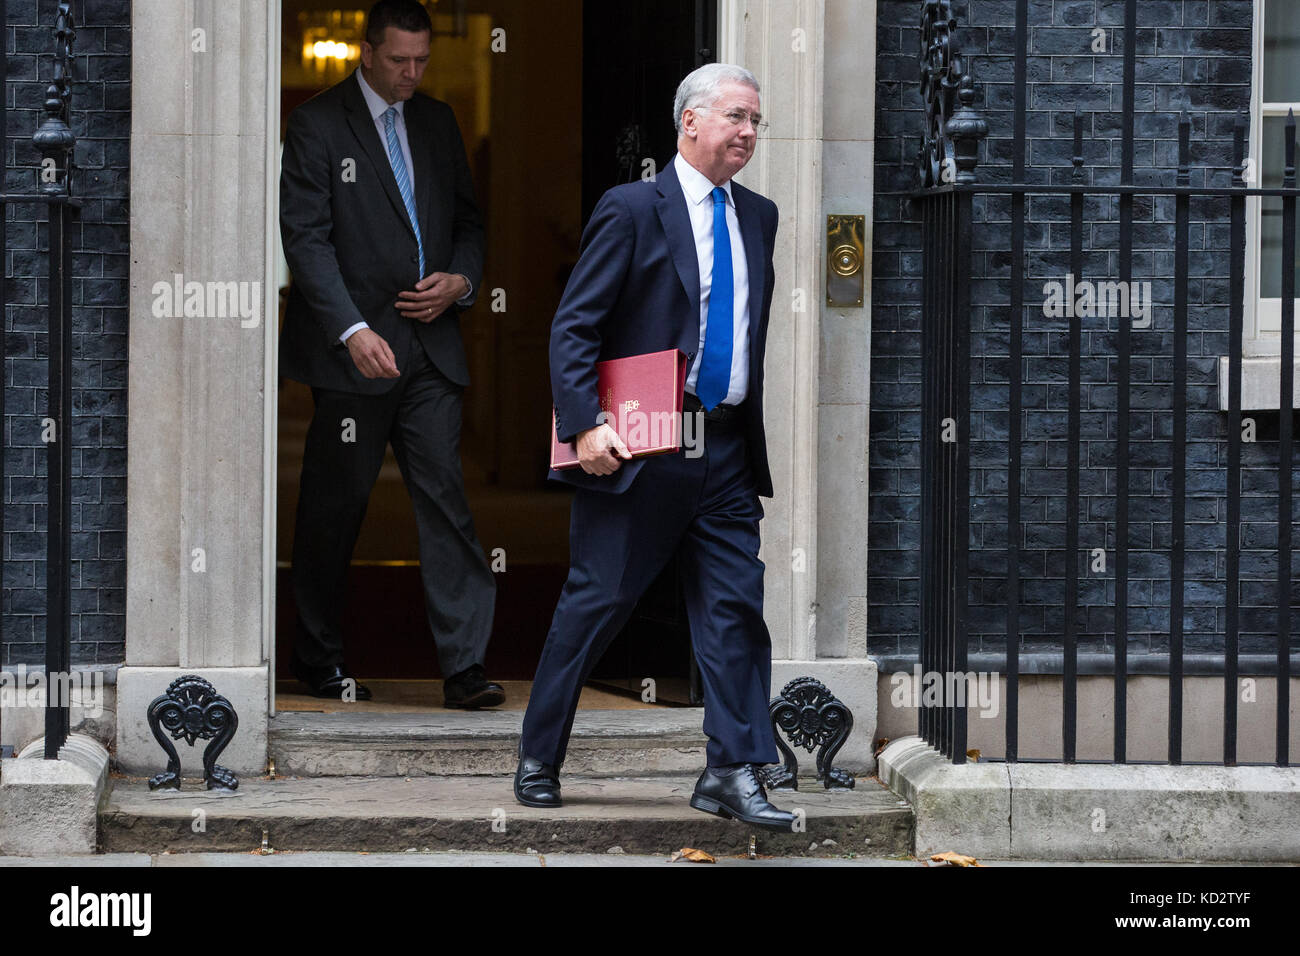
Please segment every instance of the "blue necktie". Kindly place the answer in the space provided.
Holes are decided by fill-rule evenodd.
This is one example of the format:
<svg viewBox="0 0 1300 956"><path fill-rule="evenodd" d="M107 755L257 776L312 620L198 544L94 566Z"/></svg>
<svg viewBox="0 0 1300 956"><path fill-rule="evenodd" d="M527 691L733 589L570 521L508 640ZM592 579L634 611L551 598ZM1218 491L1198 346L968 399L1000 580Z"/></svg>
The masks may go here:
<svg viewBox="0 0 1300 956"><path fill-rule="evenodd" d="M414 230L417 241L419 261L419 279L424 277L425 262L423 244L413 197L413 192L405 161L395 127L396 108L391 106L384 113L388 154L401 196Z"/></svg>
<svg viewBox="0 0 1300 956"><path fill-rule="evenodd" d="M728 393L731 373L733 344L734 294L731 247L726 216L726 193L720 186L711 191L714 202L713 241L714 257L711 288L707 314L704 348L696 384L696 395L706 411L721 403Z"/></svg>

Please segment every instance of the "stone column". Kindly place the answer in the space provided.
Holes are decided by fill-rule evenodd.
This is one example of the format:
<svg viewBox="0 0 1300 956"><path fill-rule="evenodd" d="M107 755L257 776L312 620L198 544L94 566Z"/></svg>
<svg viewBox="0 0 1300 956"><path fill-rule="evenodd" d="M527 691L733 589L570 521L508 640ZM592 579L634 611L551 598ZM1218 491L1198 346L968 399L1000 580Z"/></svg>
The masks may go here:
<svg viewBox="0 0 1300 956"><path fill-rule="evenodd" d="M146 705L182 673L196 673L210 680L238 711L240 728L220 762L240 772L261 772L266 762L270 590L274 583L269 520L273 482L274 361L268 361L276 312L270 258L279 86L278 47L280 3L254 0L134 0L132 14L131 253L127 548L126 665L118 673L117 762L129 772L161 770L162 754L144 722ZM200 745L180 750L186 774L198 773Z"/></svg>
<svg viewBox="0 0 1300 956"><path fill-rule="evenodd" d="M773 640L773 691L795 676L811 675L825 684L855 712L855 730L839 761L854 770L874 767L871 749L876 724L876 665L866 657L867 459L870 337L868 272L863 307L830 310L825 304L825 235L827 214L865 215L867 269L870 263L875 62L875 0L722 0L719 60L744 65L759 77L763 112L772 125L739 181L773 199L781 210L776 249L776 284L769 326L765 378L765 415L775 491L762 526L766 616Z"/></svg>

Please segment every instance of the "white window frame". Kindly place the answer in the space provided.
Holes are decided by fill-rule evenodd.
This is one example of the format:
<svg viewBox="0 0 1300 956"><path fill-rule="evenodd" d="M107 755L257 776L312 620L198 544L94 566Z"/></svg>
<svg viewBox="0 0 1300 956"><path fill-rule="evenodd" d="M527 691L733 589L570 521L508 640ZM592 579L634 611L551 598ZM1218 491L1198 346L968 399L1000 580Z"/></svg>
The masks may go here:
<svg viewBox="0 0 1300 956"><path fill-rule="evenodd" d="M1260 197L1251 196L1246 201L1245 299L1243 313L1243 341L1242 410L1277 410L1280 405L1280 372L1281 362L1280 321L1281 299L1262 299L1259 293L1262 222ZM1261 182L1262 130L1265 117L1286 116L1288 108L1294 109L1300 119L1300 103L1272 103L1263 101L1263 72L1265 7L1268 0L1254 0L1252 35L1252 70L1247 163L1256 172L1251 186ZM1228 360L1225 355L1220 362L1220 408L1228 407ZM1295 407L1300 408L1300 388L1296 388ZM1300 362L1296 362L1297 380L1300 384ZM1300 298L1296 313L1300 317Z"/></svg>

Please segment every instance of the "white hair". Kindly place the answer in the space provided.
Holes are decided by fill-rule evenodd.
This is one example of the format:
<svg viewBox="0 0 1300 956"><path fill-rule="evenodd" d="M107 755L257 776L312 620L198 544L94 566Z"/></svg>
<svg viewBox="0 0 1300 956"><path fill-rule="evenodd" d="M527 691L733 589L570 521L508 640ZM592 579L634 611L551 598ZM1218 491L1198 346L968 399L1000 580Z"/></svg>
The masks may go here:
<svg viewBox="0 0 1300 956"><path fill-rule="evenodd" d="M677 87L674 103L674 121L676 132L680 135L682 131L682 117L686 109L712 105L718 97L721 85L728 82L740 83L750 87L757 93L761 91L755 75L741 66L718 63L709 63L698 68L686 76Z"/></svg>

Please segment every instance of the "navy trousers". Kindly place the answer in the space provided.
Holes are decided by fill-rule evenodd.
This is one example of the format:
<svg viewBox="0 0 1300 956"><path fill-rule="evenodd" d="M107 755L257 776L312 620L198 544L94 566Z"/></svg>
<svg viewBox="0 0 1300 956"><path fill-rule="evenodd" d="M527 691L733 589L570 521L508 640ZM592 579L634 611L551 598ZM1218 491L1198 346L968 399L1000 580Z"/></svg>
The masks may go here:
<svg viewBox="0 0 1300 956"><path fill-rule="evenodd" d="M694 652L702 679L708 764L774 763L779 760L768 713L771 676L771 640L762 615L763 564L759 559L759 522L763 514L751 473L744 434L736 425L705 425L703 456L692 458L683 452L649 458L630 487L622 495L578 489L571 505L570 568L538 667L522 728L521 753L557 767L563 763L580 692L593 667L626 622L638 600L674 554L679 557Z"/></svg>

